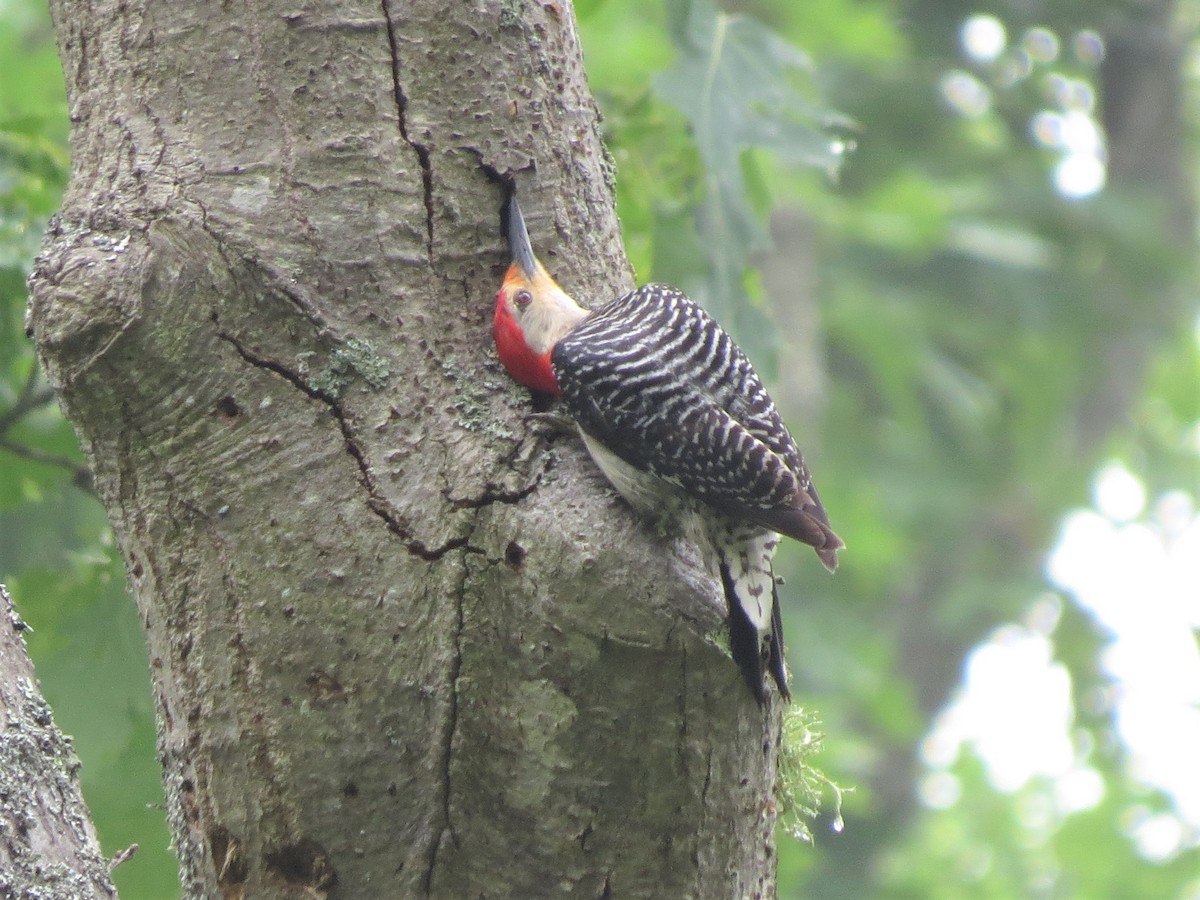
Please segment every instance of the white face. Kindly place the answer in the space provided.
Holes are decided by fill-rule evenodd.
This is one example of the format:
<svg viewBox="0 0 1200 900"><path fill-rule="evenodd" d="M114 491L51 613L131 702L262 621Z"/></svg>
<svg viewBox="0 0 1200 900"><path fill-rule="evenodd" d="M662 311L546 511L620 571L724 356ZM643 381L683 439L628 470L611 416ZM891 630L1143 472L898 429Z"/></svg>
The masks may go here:
<svg viewBox="0 0 1200 900"><path fill-rule="evenodd" d="M539 265L539 270L531 281L521 276L506 282L506 303L510 313L524 335L527 346L535 354L540 355L550 350L557 341L586 316L587 311L578 306L573 299L562 290Z"/></svg>

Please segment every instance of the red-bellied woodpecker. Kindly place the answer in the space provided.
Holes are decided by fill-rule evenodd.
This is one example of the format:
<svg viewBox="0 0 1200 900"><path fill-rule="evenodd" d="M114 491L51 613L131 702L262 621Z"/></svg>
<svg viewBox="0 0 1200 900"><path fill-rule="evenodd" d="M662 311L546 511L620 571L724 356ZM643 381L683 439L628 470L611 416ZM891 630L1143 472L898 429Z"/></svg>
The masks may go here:
<svg viewBox="0 0 1200 900"><path fill-rule="evenodd" d="M719 576L728 604L732 654L759 703L765 699L764 664L784 698L790 698L784 659L780 613L771 561L781 533L813 546L825 568L834 571L842 542L832 530L801 453L748 359L714 320L680 291L653 283L586 311L559 287L535 257L516 198L510 198L505 218L512 262L497 298L493 329L499 357L513 378L537 392L561 396L595 462L620 494L638 511L657 520L667 518L700 547L715 576Z"/></svg>

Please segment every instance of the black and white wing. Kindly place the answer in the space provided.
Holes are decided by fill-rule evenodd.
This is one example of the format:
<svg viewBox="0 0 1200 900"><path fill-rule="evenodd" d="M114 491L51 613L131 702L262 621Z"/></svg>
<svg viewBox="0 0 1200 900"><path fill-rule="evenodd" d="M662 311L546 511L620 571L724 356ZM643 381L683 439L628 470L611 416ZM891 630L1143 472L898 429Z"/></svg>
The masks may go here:
<svg viewBox="0 0 1200 900"><path fill-rule="evenodd" d="M599 308L554 346L551 362L566 406L583 431L630 465L664 479L733 518L755 523L812 545L828 568L836 567L836 552L843 544L831 528L801 454L762 383L742 351L712 318L680 291L660 285L647 285Z"/></svg>

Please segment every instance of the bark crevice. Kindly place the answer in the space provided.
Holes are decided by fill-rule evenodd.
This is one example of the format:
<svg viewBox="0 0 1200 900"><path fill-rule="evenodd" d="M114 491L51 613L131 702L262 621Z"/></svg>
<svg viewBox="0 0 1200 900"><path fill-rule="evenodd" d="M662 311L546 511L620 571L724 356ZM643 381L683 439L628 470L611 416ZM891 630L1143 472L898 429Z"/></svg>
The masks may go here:
<svg viewBox="0 0 1200 900"><path fill-rule="evenodd" d="M426 145L415 140L410 136L407 119L408 115L409 99L404 89L400 73L400 57L391 4L386 0L382 0L382 8L391 57L391 66L394 98L397 115L397 124L402 138L416 155L421 175L426 218L427 254L431 265L434 257L434 190L430 148Z"/></svg>
<svg viewBox="0 0 1200 900"><path fill-rule="evenodd" d="M336 422L342 435L345 449L355 462L359 481L366 492L368 508L382 520L388 529L402 540L407 552L426 561L437 561L453 550L466 547L468 543L468 536L455 537L433 548L413 535L412 530L378 488L369 459L356 437L346 414L337 398L328 392L313 386L300 374L281 363L258 355L249 350L233 335L218 328L216 336L233 347L240 357L254 367L274 373L312 399L324 404Z"/></svg>
<svg viewBox="0 0 1200 900"><path fill-rule="evenodd" d="M456 848L459 841L454 829L451 815L453 750L459 715L459 681L463 665L462 636L465 619L465 596L467 588L468 568L464 561L460 568L461 576L453 593L455 608L454 626L450 641L451 653L447 675L448 694L445 717L442 726L439 745L439 773L442 823L432 836L423 884L427 896L432 894L439 850L445 840L450 840ZM463 552L469 552L470 548L466 547Z"/></svg>

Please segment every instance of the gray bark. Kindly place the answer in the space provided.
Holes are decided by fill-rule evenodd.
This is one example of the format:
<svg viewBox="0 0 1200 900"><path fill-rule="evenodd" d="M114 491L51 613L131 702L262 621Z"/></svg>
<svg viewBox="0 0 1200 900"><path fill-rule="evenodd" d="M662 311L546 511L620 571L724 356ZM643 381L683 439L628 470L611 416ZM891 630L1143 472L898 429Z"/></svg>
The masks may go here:
<svg viewBox="0 0 1200 900"><path fill-rule="evenodd" d="M117 897L110 878L108 861L104 859L78 782L79 764L69 738L59 732L41 692L25 647L23 633L26 627L17 616L7 589L0 584L0 896L20 900L88 900Z"/></svg>
<svg viewBox="0 0 1200 900"><path fill-rule="evenodd" d="M235 7L142 0L52 3L71 105L73 173L32 281L31 323L42 361L83 444L120 543L149 642L169 815L188 897L516 897L521 896L736 897L773 895L772 801L779 711L761 713L715 640L724 607L691 547L657 536L611 495L575 440L544 435L525 419L530 398L506 379L491 350L490 310L506 261L498 230L499 178L516 176L538 254L584 303L605 298L630 285L613 213L611 180L568 3L350 3L312 7L265 0Z"/></svg>

